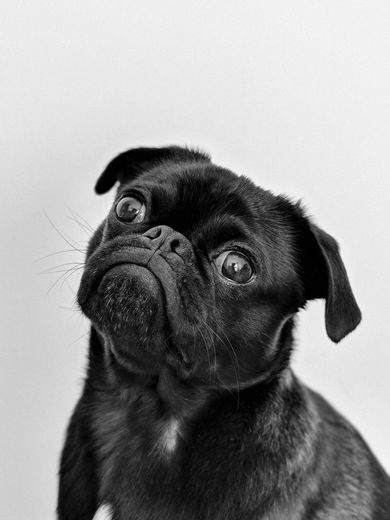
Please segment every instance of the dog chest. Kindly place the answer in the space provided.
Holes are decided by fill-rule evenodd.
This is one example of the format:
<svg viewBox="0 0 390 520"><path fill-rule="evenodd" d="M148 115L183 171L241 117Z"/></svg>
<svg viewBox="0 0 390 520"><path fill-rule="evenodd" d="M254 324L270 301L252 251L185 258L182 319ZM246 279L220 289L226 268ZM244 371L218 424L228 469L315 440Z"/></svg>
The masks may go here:
<svg viewBox="0 0 390 520"><path fill-rule="evenodd" d="M253 488L256 468L255 455L248 445L254 441L254 435L233 418L227 418L224 425L214 418L212 425L203 424L190 426L176 418L151 420L151 414L134 414L123 408L105 407L100 409L94 420L95 442L99 464L100 498L102 503L110 503L115 511L132 511L136 518L154 518L175 520L183 518L190 520L202 514L202 518L219 518L220 510L232 511L238 508L252 509L251 498L246 491Z"/></svg>

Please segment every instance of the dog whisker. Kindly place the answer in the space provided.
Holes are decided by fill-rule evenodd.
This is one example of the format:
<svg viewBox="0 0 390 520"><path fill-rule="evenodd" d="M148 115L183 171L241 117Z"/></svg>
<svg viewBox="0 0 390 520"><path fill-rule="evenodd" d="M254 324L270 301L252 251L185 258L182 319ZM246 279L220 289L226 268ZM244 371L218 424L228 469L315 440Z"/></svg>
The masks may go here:
<svg viewBox="0 0 390 520"><path fill-rule="evenodd" d="M237 392L237 396L233 391L233 390L228 387L218 375L217 377L218 381L222 387L223 388L230 394L237 403L237 410L239 407L240 402L239 399L239 391Z"/></svg>
<svg viewBox="0 0 390 520"><path fill-rule="evenodd" d="M51 292L58 283L62 280L62 285L60 286L63 286L64 282L73 274L83 268L83 265L79 265L81 266L76 266L71 268L64 271L60 271L58 272L62 272L61 276L50 286L46 294L47 295ZM41 273L44 274L51 274L55 272L50 272L52 273Z"/></svg>
<svg viewBox="0 0 390 520"><path fill-rule="evenodd" d="M81 312L79 308L78 308L76 304L72 306L59 306L59 308L65 311L70 312L76 312L80 313Z"/></svg>
<svg viewBox="0 0 390 520"><path fill-rule="evenodd" d="M75 246L75 244L70 241L58 228L46 213L44 214L51 225L59 235L72 249L81 253L84 254L84 251L81 249Z"/></svg>
<svg viewBox="0 0 390 520"><path fill-rule="evenodd" d="M54 252L39 258L33 261L33 263L35 263L39 262L56 255L68 253L75 252L79 253L80 251L73 248L74 249L68 249ZM86 250L82 250L82 253L85 254L86 252Z"/></svg>
<svg viewBox="0 0 390 520"><path fill-rule="evenodd" d="M69 262L61 264L54 266L38 273L36 274L51 274L56 273L65 272L69 271L69 269L65 269L61 270L60 268L62 267L69 266L75 266L84 267L84 264L79 262Z"/></svg>
<svg viewBox="0 0 390 520"><path fill-rule="evenodd" d="M197 325L196 329L200 334L203 340L203 341L206 351L208 357L209 369L209 380L211 384L211 371L212 373L211 365L211 361L208 347L208 343L200 327L198 326Z"/></svg>
<svg viewBox="0 0 390 520"><path fill-rule="evenodd" d="M87 228L84 224L75 218L73 217L68 217L68 219L74 222L85 232L88 237L91 237L93 233L92 231Z"/></svg>
<svg viewBox="0 0 390 520"><path fill-rule="evenodd" d="M214 355L214 373L216 373L217 367L217 361L215 345L213 339L211 332L210 333L210 328L205 320L201 320L203 324L206 328L205 332L206 332L209 334L210 344L212 346Z"/></svg>
<svg viewBox="0 0 390 520"><path fill-rule="evenodd" d="M67 206L73 217L76 217L81 220L84 225L85 228L89 231L91 235L94 233L94 229L93 228L86 220L86 219L79 214L73 210L68 206ZM76 221L77 222L80 224L80 223L77 219Z"/></svg>
<svg viewBox="0 0 390 520"><path fill-rule="evenodd" d="M238 407L239 405L240 384L239 377L239 365L237 356L233 346L232 345L230 341L226 335L222 330L220 330L225 336L227 341L228 341L230 347L230 351L226 344L213 328L208 324L204 320L204 323L210 330L219 340L221 343L227 350L232 361L232 365L235 373L235 375L238 391L237 395ZM235 357L231 357L230 352L231 351Z"/></svg>
<svg viewBox="0 0 390 520"><path fill-rule="evenodd" d="M82 335L74 340L74 341L71 342L70 345L71 346L78 342L79 341L80 341L86 337L90 336L89 335L89 331L88 331Z"/></svg>

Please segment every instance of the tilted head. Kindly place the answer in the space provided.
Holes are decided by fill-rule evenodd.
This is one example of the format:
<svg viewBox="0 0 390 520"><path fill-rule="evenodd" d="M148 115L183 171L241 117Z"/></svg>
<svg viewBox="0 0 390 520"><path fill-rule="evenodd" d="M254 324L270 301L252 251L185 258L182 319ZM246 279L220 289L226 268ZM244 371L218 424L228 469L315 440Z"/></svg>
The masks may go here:
<svg viewBox="0 0 390 520"><path fill-rule="evenodd" d="M168 367L179 380L229 389L247 386L275 375L288 362L293 315L310 299L322 298L326 300L325 320L328 336L336 343L357 326L361 317L335 240L309 221L300 207L282 196L277 196L256 186L248 179L213 164L208 156L198 151L173 146L165 148L136 148L123 153L111 161L95 185L97 193L107 192L118 180L119 184L115 201L107 217L91 239L78 295L79 305L98 332L114 365L131 373L154 376Z"/></svg>

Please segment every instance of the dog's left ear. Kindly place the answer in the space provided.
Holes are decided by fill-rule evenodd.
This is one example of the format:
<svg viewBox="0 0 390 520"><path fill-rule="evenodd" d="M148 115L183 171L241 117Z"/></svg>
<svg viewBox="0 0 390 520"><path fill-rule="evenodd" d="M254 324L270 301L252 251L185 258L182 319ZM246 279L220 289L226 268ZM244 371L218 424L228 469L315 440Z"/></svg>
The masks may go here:
<svg viewBox="0 0 390 520"><path fill-rule="evenodd" d="M307 300L322 298L326 299L325 314L325 321L327 334L332 341L337 343L356 328L361 320L361 313L352 291L344 264L339 253L339 247L335 239L314 224L309 223L309 235L305 240L304 253L305 275L305 295Z"/></svg>
<svg viewBox="0 0 390 520"><path fill-rule="evenodd" d="M109 162L105 169L98 179L94 189L97 194L102 194L107 192L114 186L117 181L122 182L127 182L132 180L141 175L144 171L153 167L166 161L176 162L195 162L197 161L210 162L209 156L203 152L185 147L172 146L158 148L148 147L134 148L122 153Z"/></svg>

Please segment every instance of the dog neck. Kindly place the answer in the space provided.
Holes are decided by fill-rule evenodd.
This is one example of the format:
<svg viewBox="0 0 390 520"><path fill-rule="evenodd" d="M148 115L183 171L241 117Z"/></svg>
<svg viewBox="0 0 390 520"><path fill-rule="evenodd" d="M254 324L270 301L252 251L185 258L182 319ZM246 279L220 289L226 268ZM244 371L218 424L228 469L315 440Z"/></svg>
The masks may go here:
<svg viewBox="0 0 390 520"><path fill-rule="evenodd" d="M93 375L93 386L104 387L105 393L109 398L112 414L116 413L116 420L123 426L125 419L131 426L132 434L137 436L147 452L158 453L164 460L172 460L191 436L192 425L200 421L209 419L223 407L229 414L229 409L237 409L245 405L245 400L266 400L270 390L282 383L288 382L288 376L281 377L279 373L272 374L272 379L240 389L228 389L212 387L180 380L170 366L163 366L158 375L149 377L131 374L112 360L104 347L98 334L92 329L90 343L90 357L89 374ZM278 361L277 365L286 367L287 359L280 362L280 352L287 353L291 341L290 332L283 336L277 355ZM290 371L283 370L284 375Z"/></svg>

